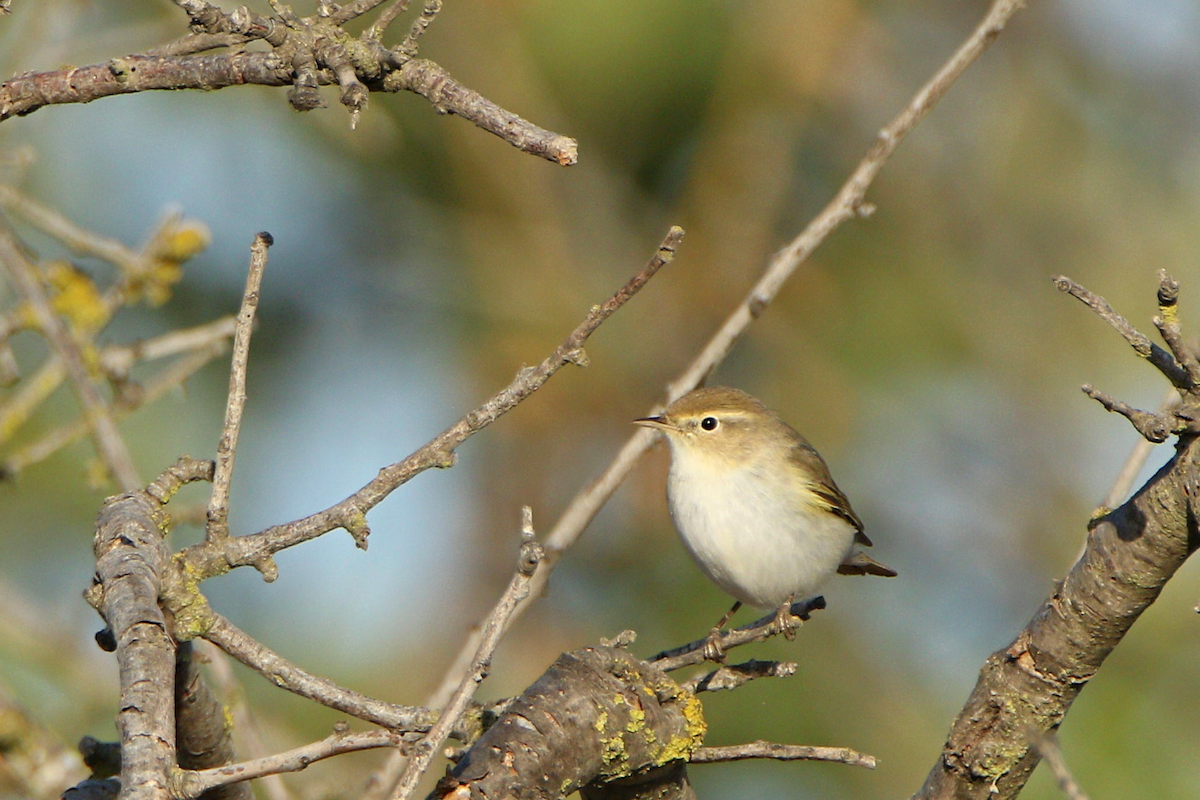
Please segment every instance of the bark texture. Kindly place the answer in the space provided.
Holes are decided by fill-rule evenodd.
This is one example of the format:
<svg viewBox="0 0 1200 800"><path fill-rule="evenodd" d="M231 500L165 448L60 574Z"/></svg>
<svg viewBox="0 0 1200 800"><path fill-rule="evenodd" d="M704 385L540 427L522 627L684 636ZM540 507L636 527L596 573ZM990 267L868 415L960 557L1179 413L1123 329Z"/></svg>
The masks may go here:
<svg viewBox="0 0 1200 800"><path fill-rule="evenodd" d="M685 773L673 765L685 762L704 737L705 724L699 701L655 668L618 648L596 647L565 654L522 695L518 697L440 783L432 796L440 798L509 798L535 800L563 797L586 786L643 777L635 794L590 788L586 797L689 797ZM679 787L676 793L652 794L660 783Z"/></svg>

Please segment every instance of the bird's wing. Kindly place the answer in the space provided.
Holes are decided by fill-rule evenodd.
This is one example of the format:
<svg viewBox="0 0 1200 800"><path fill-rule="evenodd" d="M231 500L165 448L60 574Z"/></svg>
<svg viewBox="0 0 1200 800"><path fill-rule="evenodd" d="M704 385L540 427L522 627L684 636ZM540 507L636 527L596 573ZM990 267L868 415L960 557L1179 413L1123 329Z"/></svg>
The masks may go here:
<svg viewBox="0 0 1200 800"><path fill-rule="evenodd" d="M855 529L855 543L870 547L872 543L863 531L863 523L851 506L848 499L835 483L826 464L820 455L799 433L795 433L795 439L789 456L798 463L805 473L812 476L813 482L810 488L819 500L828 510L849 522Z"/></svg>

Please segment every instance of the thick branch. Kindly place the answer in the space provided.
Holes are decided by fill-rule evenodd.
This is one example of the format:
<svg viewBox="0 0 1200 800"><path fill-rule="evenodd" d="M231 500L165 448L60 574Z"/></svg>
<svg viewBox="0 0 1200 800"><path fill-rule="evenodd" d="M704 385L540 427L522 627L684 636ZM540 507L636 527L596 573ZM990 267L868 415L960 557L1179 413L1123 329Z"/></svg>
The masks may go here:
<svg viewBox="0 0 1200 800"><path fill-rule="evenodd" d="M99 608L115 638L120 681L120 709L117 719L122 751L121 780L126 800L170 800L169 776L176 766L174 685L175 649L158 602L162 576L170 556L160 526L162 515L158 503L143 491L109 498L99 516L95 541L96 571L100 597Z"/></svg>
<svg viewBox="0 0 1200 800"><path fill-rule="evenodd" d="M914 799L1003 800L1017 796L1040 758L1030 743L1030 733L1043 734L1058 728L1075 698L1140 615L1154 602L1165 584L1200 542L1196 511L1189 498L1200 496L1199 446L1195 437L1182 441L1176 455L1133 498L1092 526L1083 555L1010 646L993 654L983 666L976 687L954 723L941 756Z"/></svg>
<svg viewBox="0 0 1200 800"><path fill-rule="evenodd" d="M476 742L434 792L434 797L562 797L592 782L607 782L626 778L688 758L704 738L705 726L699 700L670 681L662 672L619 648L597 647L565 654L518 698L512 702L498 721Z"/></svg>
<svg viewBox="0 0 1200 800"><path fill-rule="evenodd" d="M177 649L175 680L176 694L176 720L178 763L184 770L198 770L224 767L235 761L231 731L226 723L225 710L204 678L194 654L192 642L182 642ZM202 795L201 800L251 800L252 795L249 784L238 783L226 786L213 787Z"/></svg>

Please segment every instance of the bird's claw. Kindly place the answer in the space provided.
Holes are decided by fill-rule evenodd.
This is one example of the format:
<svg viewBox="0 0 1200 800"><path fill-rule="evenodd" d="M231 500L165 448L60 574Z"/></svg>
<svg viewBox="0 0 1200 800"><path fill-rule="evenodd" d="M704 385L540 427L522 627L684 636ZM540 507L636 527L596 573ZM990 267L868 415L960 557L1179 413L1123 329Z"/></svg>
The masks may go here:
<svg viewBox="0 0 1200 800"><path fill-rule="evenodd" d="M706 660L718 663L723 663L725 659L725 654L720 644L720 640L722 635L722 631L720 627L714 627L711 630L702 648L702 655Z"/></svg>
<svg viewBox="0 0 1200 800"><path fill-rule="evenodd" d="M791 613L791 602L790 600L782 605L777 611L775 619L772 623L778 633L782 633L789 641L796 639L796 631L803 623L803 619Z"/></svg>

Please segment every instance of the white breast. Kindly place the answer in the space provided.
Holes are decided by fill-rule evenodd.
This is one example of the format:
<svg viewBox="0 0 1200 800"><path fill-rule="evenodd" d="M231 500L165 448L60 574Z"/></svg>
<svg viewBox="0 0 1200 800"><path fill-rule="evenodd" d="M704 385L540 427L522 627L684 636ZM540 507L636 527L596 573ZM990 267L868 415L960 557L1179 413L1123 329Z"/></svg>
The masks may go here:
<svg viewBox="0 0 1200 800"><path fill-rule="evenodd" d="M750 466L730 470L727 464L712 464L676 451L673 455L668 482L668 497L672 517L686 547L702 570L722 589L744 603L763 608L777 607L794 595L797 600L812 597L850 553L856 529L847 521L821 507L805 503L793 486L781 486L784 475Z"/></svg>

